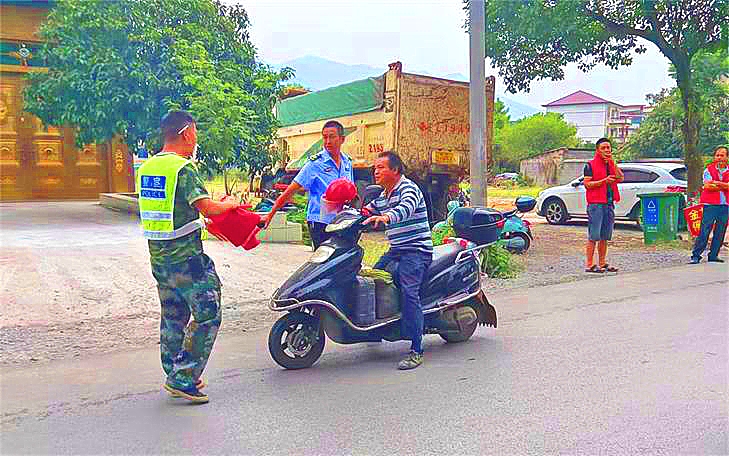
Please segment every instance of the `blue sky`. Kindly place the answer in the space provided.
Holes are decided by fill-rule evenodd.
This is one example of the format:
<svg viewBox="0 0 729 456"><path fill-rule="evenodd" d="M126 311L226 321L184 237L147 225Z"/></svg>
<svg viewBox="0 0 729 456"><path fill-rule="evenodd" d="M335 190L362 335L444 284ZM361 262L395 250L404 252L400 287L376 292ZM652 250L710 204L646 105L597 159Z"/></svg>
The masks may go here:
<svg viewBox="0 0 729 456"><path fill-rule="evenodd" d="M434 76L455 73L469 74L468 36L462 27L465 15L459 0L225 0L229 3L240 3L245 7L252 21L251 37L263 60L272 63L281 63L303 56L312 55L348 64L365 64L386 69L388 63L399 60L407 72L426 71ZM567 66L565 80L556 82L548 81L533 82L529 93L506 94L510 99L538 108L547 103L577 90L584 90L609 100L624 104L645 103L645 94L658 92L661 88L674 86L675 82L667 75L669 63L652 44L648 43L648 52L635 58L632 66L613 70L600 65L588 73L583 73L574 66ZM504 93L504 85L497 78L497 93ZM487 73L496 75L496 71L487 68Z"/></svg>

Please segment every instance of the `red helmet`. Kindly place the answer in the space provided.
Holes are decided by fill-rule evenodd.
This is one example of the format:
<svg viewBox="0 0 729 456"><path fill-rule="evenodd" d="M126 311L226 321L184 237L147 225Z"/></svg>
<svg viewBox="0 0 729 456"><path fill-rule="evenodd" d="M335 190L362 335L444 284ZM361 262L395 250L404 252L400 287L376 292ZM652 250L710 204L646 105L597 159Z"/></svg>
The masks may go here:
<svg viewBox="0 0 729 456"><path fill-rule="evenodd" d="M331 182L331 183L327 188L323 196L328 202L344 204L348 203L357 197L357 189L354 183L345 178L338 178Z"/></svg>
<svg viewBox="0 0 729 456"><path fill-rule="evenodd" d="M358 196L355 184L346 178L338 178L330 183L321 199L321 204L320 208L321 216L326 218L341 211L344 205L349 203Z"/></svg>

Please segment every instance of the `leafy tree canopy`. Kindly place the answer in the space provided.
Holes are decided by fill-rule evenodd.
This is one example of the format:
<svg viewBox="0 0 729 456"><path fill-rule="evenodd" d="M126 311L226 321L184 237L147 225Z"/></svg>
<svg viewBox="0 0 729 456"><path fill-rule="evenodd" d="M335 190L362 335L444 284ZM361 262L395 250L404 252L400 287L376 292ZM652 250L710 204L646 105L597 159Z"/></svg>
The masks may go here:
<svg viewBox="0 0 729 456"><path fill-rule="evenodd" d="M729 143L729 82L721 78L729 75L729 54L726 50L720 49L713 52L704 52L696 56L692 63L692 71L699 93L699 114L702 124L697 147L699 152L704 155L710 155L717 145ZM684 157L682 124L684 115L678 90L673 88L647 97L648 102L653 106L652 112L646 116L637 132L631 135L620 153L621 157L628 159L658 157Z"/></svg>
<svg viewBox="0 0 729 456"><path fill-rule="evenodd" d="M576 127L564 121L561 114L556 113L538 113L506 125L495 134L499 141L495 159L497 165L502 168L518 169L521 160L533 157L546 151L562 147L574 147L578 145L578 140L576 136Z"/></svg>
<svg viewBox="0 0 729 456"><path fill-rule="evenodd" d="M613 69L631 64L635 53L644 53L649 42L656 46L674 65L683 109L685 113L682 127L685 153L689 177L689 190L692 194L700 188L703 164L697 146L701 120L697 114L698 106L697 86L692 79L690 68L692 59L701 51L726 48L729 38L729 0L486 0L485 28L486 54L493 62L511 92L521 90L528 91L531 81L542 79L560 80L564 78L564 67L572 62L585 72L602 63Z"/></svg>
<svg viewBox="0 0 729 456"><path fill-rule="evenodd" d="M248 33L249 19L241 5L227 6L215 0L83 0L58 0L40 32L46 43L40 53L50 71L29 75L30 83L25 92L26 108L48 124L77 127L77 143L105 142L115 135L123 135L131 149L142 139L152 148L160 146L159 125L161 117L172 108L189 110L198 120L201 157L207 165L217 170L232 166L244 166L255 172L260 167L253 162L260 159L271 160L268 146L272 141L276 125L272 109L282 81L291 76L289 68L277 73L258 60Z"/></svg>

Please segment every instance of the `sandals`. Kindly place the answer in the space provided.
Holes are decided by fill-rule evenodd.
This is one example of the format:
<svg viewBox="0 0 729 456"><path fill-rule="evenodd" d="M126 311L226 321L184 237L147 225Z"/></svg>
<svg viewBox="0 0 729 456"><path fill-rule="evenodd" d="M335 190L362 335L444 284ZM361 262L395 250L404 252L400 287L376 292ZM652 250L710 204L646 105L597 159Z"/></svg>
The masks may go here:
<svg viewBox="0 0 729 456"><path fill-rule="evenodd" d="M592 273L601 273L604 271L601 269L596 265L592 265L591 267L585 269L585 272Z"/></svg>
<svg viewBox="0 0 729 456"><path fill-rule="evenodd" d="M603 272L607 272L616 273L618 272L618 268L613 267L608 264L606 264L600 267L602 273Z"/></svg>

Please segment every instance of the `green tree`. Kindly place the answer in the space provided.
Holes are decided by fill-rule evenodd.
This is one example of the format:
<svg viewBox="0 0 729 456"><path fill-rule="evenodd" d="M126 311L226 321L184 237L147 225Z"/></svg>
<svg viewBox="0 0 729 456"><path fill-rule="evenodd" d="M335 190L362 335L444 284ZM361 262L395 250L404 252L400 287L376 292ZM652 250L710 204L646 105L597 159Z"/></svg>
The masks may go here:
<svg viewBox="0 0 729 456"><path fill-rule="evenodd" d="M59 0L39 32L46 43L40 52L50 71L29 75L30 83L25 92L26 108L48 124L75 126L78 144L106 141L120 134L132 149L141 138L151 149L159 145L159 120L169 109L187 109L196 117L199 125L200 158L209 168L220 171L236 165L253 172L259 170L260 153L265 158L276 128L272 108L282 82L292 74L288 68L276 73L258 60L248 35L249 19L242 6L227 6L215 0L84 0Z"/></svg>
<svg viewBox="0 0 729 456"><path fill-rule="evenodd" d="M632 64L633 52L641 53L646 51L645 43L651 42L674 64L684 115L682 127L685 154L689 177L689 192L694 193L700 188L703 165L697 146L701 126L699 98L691 70L692 59L702 50L727 47L729 28L729 0L520 0L487 0L485 23L486 54L495 64L509 91L528 90L531 80L538 79L560 80L564 78L564 66L575 62L580 70L587 71L600 62L614 69Z"/></svg>
<svg viewBox="0 0 729 456"><path fill-rule="evenodd" d="M494 110L493 121L494 131L496 132L504 128L508 125L511 120L510 115L506 106L502 101L497 99L494 105Z"/></svg>
<svg viewBox="0 0 729 456"><path fill-rule="evenodd" d="M494 132L493 137L494 146L493 149L493 155L489 157L489 166L491 174L496 174L508 170L512 170L507 160L505 159L502 148L503 134L510 124L511 120L506 106L502 101L497 99L494 104L493 125Z"/></svg>
<svg viewBox="0 0 729 456"><path fill-rule="evenodd" d="M697 114L700 118L702 126L697 146L699 153L709 156L716 145L729 143L729 88L729 82L722 82L722 76L729 76L729 53L724 48L713 52L703 52L696 56L692 62L692 70L700 99L701 110ZM654 107L651 113L646 116L637 132L630 136L620 153L621 158L630 159L650 157L684 157L682 126L684 114L678 89L664 89L661 93L647 96L647 100Z"/></svg>
<svg viewBox="0 0 729 456"><path fill-rule="evenodd" d="M645 116L638 131L632 134L616 156L622 160L653 157L660 158L683 157L683 144L680 129L682 113L677 95L668 93L654 103L652 112Z"/></svg>
<svg viewBox="0 0 729 456"><path fill-rule="evenodd" d="M518 169L520 160L533 157L546 151L562 147L574 147L579 143L576 134L576 127L564 121L561 115L557 113L538 113L505 126L500 133L500 144L498 162L504 167L508 167L512 169Z"/></svg>

